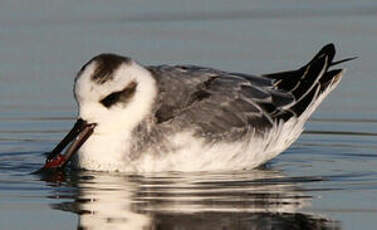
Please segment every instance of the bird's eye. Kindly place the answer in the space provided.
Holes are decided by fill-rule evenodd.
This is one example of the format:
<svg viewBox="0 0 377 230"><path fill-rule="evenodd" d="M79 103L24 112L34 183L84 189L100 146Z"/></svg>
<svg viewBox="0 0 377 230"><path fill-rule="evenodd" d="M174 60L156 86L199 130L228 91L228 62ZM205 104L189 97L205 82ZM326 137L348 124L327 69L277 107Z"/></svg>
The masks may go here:
<svg viewBox="0 0 377 230"><path fill-rule="evenodd" d="M118 91L120 92L115 92L110 94L100 101L104 106L108 108L109 107L110 107L118 101L122 92L123 91Z"/></svg>
<svg viewBox="0 0 377 230"><path fill-rule="evenodd" d="M100 100L100 103L104 105L107 108L109 108L114 105L118 103L126 104L133 96L134 95L136 90L137 84L136 82L131 82L131 83L127 85L124 89L120 91L114 92L110 94L104 98Z"/></svg>

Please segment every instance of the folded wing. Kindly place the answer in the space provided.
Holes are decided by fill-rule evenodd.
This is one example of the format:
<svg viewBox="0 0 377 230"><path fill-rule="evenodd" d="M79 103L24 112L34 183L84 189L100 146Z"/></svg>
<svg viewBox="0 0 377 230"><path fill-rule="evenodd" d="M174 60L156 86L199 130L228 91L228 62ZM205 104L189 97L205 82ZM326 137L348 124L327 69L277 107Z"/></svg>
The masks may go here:
<svg viewBox="0 0 377 230"><path fill-rule="evenodd" d="M301 116L313 101L328 87L333 84L342 71L341 69L329 70L332 65L335 54L335 47L331 43L323 48L308 64L296 70L257 76L238 73L232 73L209 68L194 66L151 66L147 68L155 75L159 89L159 99L154 111L157 123L161 124L174 122L178 128L194 127L200 135L220 137L231 136L236 138L251 130L257 134L261 134L281 120L285 121L293 117L297 118Z"/></svg>

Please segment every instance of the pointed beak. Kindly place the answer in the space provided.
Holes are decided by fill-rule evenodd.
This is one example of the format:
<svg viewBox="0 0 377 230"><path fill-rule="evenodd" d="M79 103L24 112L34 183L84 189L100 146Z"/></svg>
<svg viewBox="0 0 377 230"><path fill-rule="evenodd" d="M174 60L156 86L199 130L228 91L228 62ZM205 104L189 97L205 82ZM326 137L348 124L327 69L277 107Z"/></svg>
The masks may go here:
<svg viewBox="0 0 377 230"><path fill-rule="evenodd" d="M49 154L47 158L44 167L41 169L49 169L53 168L55 169L59 168L63 168L71 158L85 142L92 134L96 125L95 123L88 123L82 119L78 119L73 127L70 131L56 147ZM70 142L71 144L63 155L61 153L66 147Z"/></svg>

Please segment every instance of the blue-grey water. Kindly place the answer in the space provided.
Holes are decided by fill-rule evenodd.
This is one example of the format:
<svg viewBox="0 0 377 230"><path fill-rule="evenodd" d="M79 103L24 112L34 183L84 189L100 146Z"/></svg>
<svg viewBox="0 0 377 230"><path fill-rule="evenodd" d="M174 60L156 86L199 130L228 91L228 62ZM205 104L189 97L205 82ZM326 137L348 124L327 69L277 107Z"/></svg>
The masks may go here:
<svg viewBox="0 0 377 230"><path fill-rule="evenodd" d="M275 0L259 1L192 0L188 1L159 0L153 1L72 1L42 1L1 0L0 5L0 229L376 229L377 219L377 47L377 2L373 0L314 1ZM346 64L347 72L341 84L325 101L307 124L305 132L293 146L262 168L248 171L152 174L148 175L128 175L81 171L70 171L52 178L43 178L29 173L42 166L45 156L72 126L76 112L72 89L74 75L89 58L103 52L114 52L132 57L144 64L182 63L210 66L232 71L260 74L296 68L308 61L319 48L329 42L336 43L338 59L357 55L359 59Z"/></svg>

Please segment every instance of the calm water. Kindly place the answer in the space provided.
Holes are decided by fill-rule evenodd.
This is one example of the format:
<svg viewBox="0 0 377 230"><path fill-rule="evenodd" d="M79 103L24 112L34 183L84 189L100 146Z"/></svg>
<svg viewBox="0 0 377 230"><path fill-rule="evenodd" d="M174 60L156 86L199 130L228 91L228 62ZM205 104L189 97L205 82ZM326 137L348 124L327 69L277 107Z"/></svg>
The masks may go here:
<svg viewBox="0 0 377 230"><path fill-rule="evenodd" d="M162 0L150 2L144 1L25 1L2 0L0 6L0 229L76 229L80 227L87 229L376 229L377 219L377 92L377 48L377 3L373 0L363 0L300 2L291 0L249 1L184 1ZM359 55L359 60L346 64L348 70L342 83L320 107L308 124L306 131L292 147L261 169L251 171L231 172L171 173L147 175L126 175L81 171L70 171L52 178L42 178L29 173L42 166L45 157L42 153L49 151L70 128L77 110L72 95L73 76L88 59L101 52L115 52L133 57L143 64L177 63L195 64L248 73L265 73L295 68L304 63L322 46L333 41L338 49L338 58Z"/></svg>

